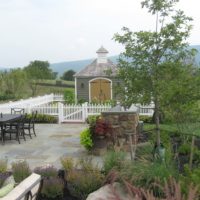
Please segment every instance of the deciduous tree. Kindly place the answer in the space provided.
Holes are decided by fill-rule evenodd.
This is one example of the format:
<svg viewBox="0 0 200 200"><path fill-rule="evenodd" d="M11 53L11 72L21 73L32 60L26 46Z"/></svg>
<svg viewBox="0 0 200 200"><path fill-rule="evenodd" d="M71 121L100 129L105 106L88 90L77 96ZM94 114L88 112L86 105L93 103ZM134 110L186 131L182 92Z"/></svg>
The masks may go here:
<svg viewBox="0 0 200 200"><path fill-rule="evenodd" d="M33 97L36 93L37 89L37 82L40 81L47 79L52 79L54 78L54 74L50 68L50 66L48 62L46 61L40 61L36 60L36 61L29 62L31 63L26 67L24 69L27 74L28 79L29 81L29 85L32 91L32 95Z"/></svg>
<svg viewBox="0 0 200 200"><path fill-rule="evenodd" d="M74 80L73 74L74 76L75 72L76 71L71 70L67 70L69 71L64 72L63 76L61 77L63 80L72 81Z"/></svg>
<svg viewBox="0 0 200 200"><path fill-rule="evenodd" d="M24 90L26 90L26 73L21 69L13 69L7 72L1 72L0 75L0 81L1 91L0 93L3 98L4 96L4 99L11 98L19 98L23 96L24 94Z"/></svg>
<svg viewBox="0 0 200 200"><path fill-rule="evenodd" d="M190 24L191 18L186 16L183 11L174 9L174 6L179 0L145 0L141 2L142 7L147 8L149 13L155 16L155 31L146 31L132 32L130 29L123 27L123 34L115 34L114 39L125 46L125 50L121 55L119 62L120 69L119 74L120 78L124 81L124 85L126 89L123 93L125 104L138 103L146 104L153 102L155 106L155 116L157 135L157 145L160 146L160 136L159 123L160 125L159 117L161 110L161 103L163 91L160 88L160 72L163 68L162 67L165 63L169 64L173 64L173 68L169 68L176 73L175 67L174 63L188 63L192 61L195 51L188 48L188 44L186 40L190 33L192 27Z"/></svg>

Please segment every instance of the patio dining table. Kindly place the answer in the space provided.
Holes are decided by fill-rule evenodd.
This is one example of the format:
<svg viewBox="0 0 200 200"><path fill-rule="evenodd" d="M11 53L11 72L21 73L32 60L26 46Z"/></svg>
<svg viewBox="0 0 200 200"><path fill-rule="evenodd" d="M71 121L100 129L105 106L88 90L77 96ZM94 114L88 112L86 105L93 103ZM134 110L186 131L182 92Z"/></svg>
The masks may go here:
<svg viewBox="0 0 200 200"><path fill-rule="evenodd" d="M3 132L4 126L5 124L10 122L14 122L21 118L22 115L20 114L2 114L1 112L0 117L0 122L1 136L2 144L4 144L4 137Z"/></svg>

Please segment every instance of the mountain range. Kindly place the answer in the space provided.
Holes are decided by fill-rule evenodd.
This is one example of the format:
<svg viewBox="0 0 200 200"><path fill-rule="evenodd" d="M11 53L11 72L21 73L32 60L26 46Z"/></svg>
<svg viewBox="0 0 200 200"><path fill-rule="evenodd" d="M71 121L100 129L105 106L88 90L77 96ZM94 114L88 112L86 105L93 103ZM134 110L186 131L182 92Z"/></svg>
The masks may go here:
<svg viewBox="0 0 200 200"><path fill-rule="evenodd" d="M73 70L76 72L80 71L82 69L93 61L95 59L86 59L84 60L70 61L55 63L50 64L51 69L55 72L58 72L58 76L61 76L64 72L72 69ZM194 48L198 50L198 52L195 59L197 64L200 65L200 45L192 45L191 48ZM110 61L111 60L115 63L117 63L118 55L114 56L109 57ZM7 68L2 68L4 67L0 68L0 71L6 70L10 70Z"/></svg>
<svg viewBox="0 0 200 200"><path fill-rule="evenodd" d="M75 71L76 72L80 71L82 69L93 61L95 59L87 59L85 60L70 61L66 62L54 63L50 65L53 71L58 72L58 74L59 76L63 74L64 72L69 70L71 69ZM197 64L200 65L200 45L192 45L191 48L194 48L198 50L198 52L195 59ZM117 63L118 55L114 56L109 57L109 59L113 61L115 63Z"/></svg>
<svg viewBox="0 0 200 200"><path fill-rule="evenodd" d="M64 72L72 69L73 70L76 72L80 71L82 69L86 66L90 64L95 58L91 59L81 60L76 61L64 62L50 64L51 67L54 72L58 72L58 74L59 76L63 74ZM117 60L119 56L112 56L108 58L112 61L112 62L117 63Z"/></svg>

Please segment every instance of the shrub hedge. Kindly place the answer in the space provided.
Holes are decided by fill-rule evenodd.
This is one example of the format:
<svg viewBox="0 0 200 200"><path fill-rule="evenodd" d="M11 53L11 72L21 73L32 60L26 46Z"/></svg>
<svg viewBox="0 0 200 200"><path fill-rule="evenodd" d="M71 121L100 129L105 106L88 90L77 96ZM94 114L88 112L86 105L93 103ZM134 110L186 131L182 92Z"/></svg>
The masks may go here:
<svg viewBox="0 0 200 200"><path fill-rule="evenodd" d="M51 115L41 114L37 114L37 116L35 122L36 123L57 123L58 121L57 117ZM28 118L32 116L33 115L28 115Z"/></svg>
<svg viewBox="0 0 200 200"><path fill-rule="evenodd" d="M87 150L91 150L91 149L93 146L92 136L91 132L89 128L87 128L83 130L80 135L80 142Z"/></svg>
<svg viewBox="0 0 200 200"><path fill-rule="evenodd" d="M142 115L140 115L139 118L139 120L144 122L145 123L153 123L153 121L152 116Z"/></svg>

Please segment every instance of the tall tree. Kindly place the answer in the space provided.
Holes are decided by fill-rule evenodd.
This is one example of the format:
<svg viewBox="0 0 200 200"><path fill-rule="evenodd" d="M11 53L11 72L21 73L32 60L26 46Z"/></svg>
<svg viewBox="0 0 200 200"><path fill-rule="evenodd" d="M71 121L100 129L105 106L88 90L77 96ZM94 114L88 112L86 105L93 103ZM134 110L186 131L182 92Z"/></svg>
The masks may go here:
<svg viewBox="0 0 200 200"><path fill-rule="evenodd" d="M23 96L24 95L23 91L26 90L26 73L21 69L13 69L7 72L1 72L0 75L0 83L1 89L0 94L5 97L5 99L10 97L19 98Z"/></svg>
<svg viewBox="0 0 200 200"><path fill-rule="evenodd" d="M62 77L61 77L63 80L72 81L74 80L73 74L74 76L75 72L74 70L67 70L69 71L64 72Z"/></svg>
<svg viewBox="0 0 200 200"><path fill-rule="evenodd" d="M53 75L53 73L48 62L49 61L41 61L35 60L37 61L32 61L28 66L24 68L25 70L31 78L36 80L37 78L37 80L48 79L52 79Z"/></svg>
<svg viewBox="0 0 200 200"><path fill-rule="evenodd" d="M124 34L115 34L114 39L125 46L125 50L121 55L119 62L120 69L119 74L120 78L124 81L125 90L123 95L127 104L136 103L149 104L147 103L153 102L155 106L155 118L157 137L157 145L160 146L160 120L159 118L161 110L161 99L163 91L160 88L160 82L159 75L164 63L169 63L173 64L178 62L183 63L189 62L196 51L188 49L188 44L186 41L190 33L192 27L190 24L191 18L186 16L183 11L174 9L175 4L180 0L145 0L141 2L142 7L147 8L149 13L155 16L155 31L145 31L133 32L124 26L123 30Z"/></svg>
<svg viewBox="0 0 200 200"><path fill-rule="evenodd" d="M26 67L24 69L27 74L28 79L29 81L29 85L32 91L32 95L33 97L36 93L37 89L37 82L40 81L47 79L51 79L55 76L54 75L52 71L48 62L46 61L36 61L38 60L30 62L30 64Z"/></svg>

